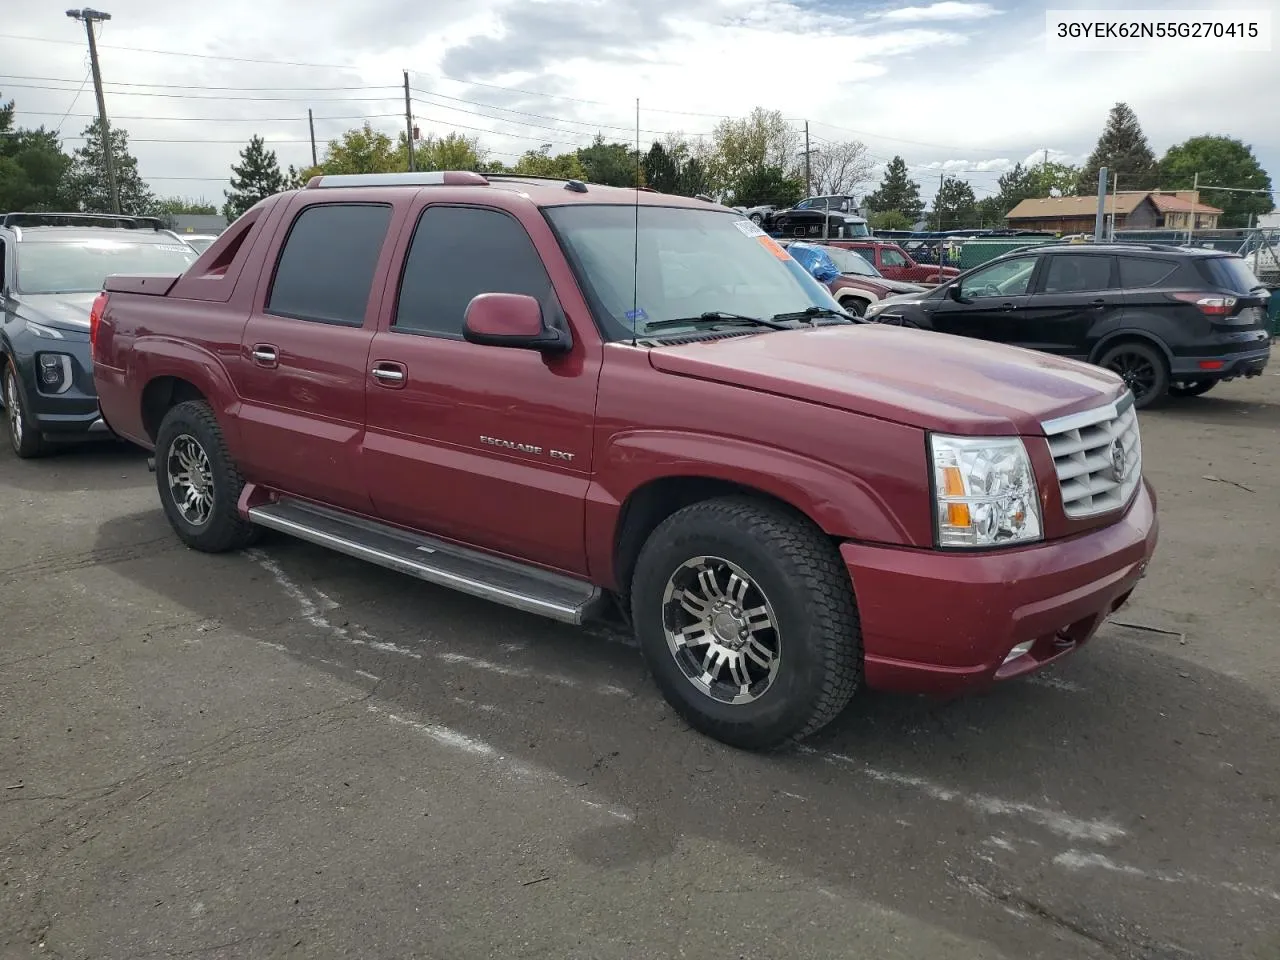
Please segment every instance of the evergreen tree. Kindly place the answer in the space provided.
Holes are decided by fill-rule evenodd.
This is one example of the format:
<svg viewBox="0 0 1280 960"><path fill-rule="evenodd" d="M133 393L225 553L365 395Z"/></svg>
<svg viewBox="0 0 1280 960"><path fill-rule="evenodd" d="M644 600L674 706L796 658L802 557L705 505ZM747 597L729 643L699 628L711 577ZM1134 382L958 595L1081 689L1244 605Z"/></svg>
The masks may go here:
<svg viewBox="0 0 1280 960"><path fill-rule="evenodd" d="M865 198L865 203L871 211L877 212L898 211L913 222L919 220L924 209L924 205L919 196L919 184L909 178L906 164L902 156L895 156L889 163L879 188Z"/></svg>
<svg viewBox="0 0 1280 960"><path fill-rule="evenodd" d="M590 147L577 149L577 156L586 172L590 182L603 185L622 187L637 187L637 161L635 148L624 143L606 142L602 135L598 133Z"/></svg>
<svg viewBox="0 0 1280 960"><path fill-rule="evenodd" d="M673 194L678 192L680 184L680 170L676 161L660 142L654 142L642 160L642 167L645 184L660 192Z"/></svg>
<svg viewBox="0 0 1280 960"><path fill-rule="evenodd" d="M227 199L223 209L223 214L229 222L233 221L261 200L285 189L285 179L280 170L275 152L267 150L263 138L254 135L240 153L241 163L232 166L231 191L223 191Z"/></svg>
<svg viewBox="0 0 1280 960"><path fill-rule="evenodd" d="M104 146L100 121L95 119L84 131L85 143L75 151L64 178L64 195L70 206L82 212L111 213L111 201L105 166ZM153 195L138 173L137 160L129 152L127 130L113 125L110 129L110 143L120 204L120 213L127 215L146 215L152 208L155 201Z"/></svg>
<svg viewBox="0 0 1280 960"><path fill-rule="evenodd" d="M1081 195L1095 194L1100 167L1108 167L1108 178L1118 175L1121 190L1151 190L1158 186L1158 164L1133 110L1123 102L1116 104L1110 111L1107 122L1094 150L1080 171L1076 191Z"/></svg>
<svg viewBox="0 0 1280 960"><path fill-rule="evenodd" d="M945 177L935 200L932 218L934 229L943 230L967 227L977 219L977 205L975 195L971 186L967 181L954 177Z"/></svg>
<svg viewBox="0 0 1280 960"><path fill-rule="evenodd" d="M0 101L0 211L52 211L66 208L62 196L63 179L69 160L62 150L56 134L43 128L32 130L14 127L13 122L15 103L10 101L6 104Z"/></svg>

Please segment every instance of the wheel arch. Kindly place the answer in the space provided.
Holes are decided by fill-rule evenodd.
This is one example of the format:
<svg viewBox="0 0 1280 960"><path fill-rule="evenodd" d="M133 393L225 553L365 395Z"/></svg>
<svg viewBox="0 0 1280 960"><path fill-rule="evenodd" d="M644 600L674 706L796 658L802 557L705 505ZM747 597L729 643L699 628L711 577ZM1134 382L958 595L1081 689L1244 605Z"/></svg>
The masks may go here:
<svg viewBox="0 0 1280 960"><path fill-rule="evenodd" d="M161 423L169 410L180 403L192 400L200 400L208 402L208 397L192 382L180 376L167 374L153 377L143 388L140 402L142 426L149 440L154 443Z"/></svg>
<svg viewBox="0 0 1280 960"><path fill-rule="evenodd" d="M1124 342L1136 342L1155 347L1165 359L1167 367L1172 367L1173 353L1166 343L1159 337L1148 332L1131 328L1113 331L1103 336L1093 348L1089 356L1089 362L1097 365L1107 351Z"/></svg>

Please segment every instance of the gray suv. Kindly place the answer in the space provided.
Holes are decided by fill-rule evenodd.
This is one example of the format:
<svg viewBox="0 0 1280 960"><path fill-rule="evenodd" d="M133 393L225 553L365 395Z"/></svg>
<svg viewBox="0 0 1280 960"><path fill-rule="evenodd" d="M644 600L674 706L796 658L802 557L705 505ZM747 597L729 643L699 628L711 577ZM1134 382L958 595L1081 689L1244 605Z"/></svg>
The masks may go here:
<svg viewBox="0 0 1280 960"><path fill-rule="evenodd" d="M181 275L199 254L156 218L67 213L11 213L0 215L0 398L13 451L21 458L39 457L55 442L110 437L110 432L99 415L90 354L89 319L93 303L110 273Z"/></svg>

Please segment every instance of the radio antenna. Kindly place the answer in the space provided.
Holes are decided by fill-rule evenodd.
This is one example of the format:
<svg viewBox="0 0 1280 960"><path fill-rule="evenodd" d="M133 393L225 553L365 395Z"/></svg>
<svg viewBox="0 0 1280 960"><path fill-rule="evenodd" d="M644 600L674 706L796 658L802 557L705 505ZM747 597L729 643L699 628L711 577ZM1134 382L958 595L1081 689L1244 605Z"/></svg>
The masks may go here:
<svg viewBox="0 0 1280 960"><path fill-rule="evenodd" d="M640 144L641 140L640 117L640 99L636 97L636 132L635 139L636 159L635 182L633 266L633 307L631 313L633 340L633 347L637 343L637 329L640 319L640 313L638 303L638 269L639 247L639 225L640 207L641 165Z"/></svg>

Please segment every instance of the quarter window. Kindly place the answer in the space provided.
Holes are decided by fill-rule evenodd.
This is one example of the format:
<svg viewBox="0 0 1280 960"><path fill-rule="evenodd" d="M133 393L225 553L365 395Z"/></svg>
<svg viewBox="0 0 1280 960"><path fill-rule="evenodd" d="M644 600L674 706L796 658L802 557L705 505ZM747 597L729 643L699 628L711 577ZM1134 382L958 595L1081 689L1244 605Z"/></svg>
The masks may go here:
<svg viewBox="0 0 1280 960"><path fill-rule="evenodd" d="M1138 288L1158 286L1177 270L1178 264L1160 260L1132 257L1120 257L1119 264L1121 286L1125 288Z"/></svg>
<svg viewBox="0 0 1280 960"><path fill-rule="evenodd" d="M512 217L496 210L467 207L429 207L420 219L406 259L393 327L397 330L461 338L466 308L476 295L493 292L523 294L539 299L545 311L552 307L551 284L535 246L522 225Z"/></svg>
<svg viewBox="0 0 1280 960"><path fill-rule="evenodd" d="M280 256L265 309L267 313L304 320L355 326L363 325L377 263L387 232L392 210L387 204L317 204L305 208L294 221Z"/></svg>

